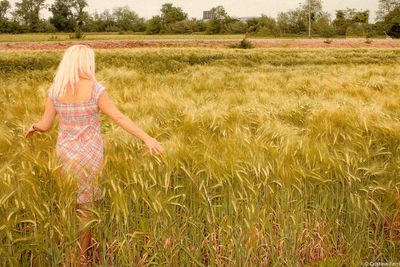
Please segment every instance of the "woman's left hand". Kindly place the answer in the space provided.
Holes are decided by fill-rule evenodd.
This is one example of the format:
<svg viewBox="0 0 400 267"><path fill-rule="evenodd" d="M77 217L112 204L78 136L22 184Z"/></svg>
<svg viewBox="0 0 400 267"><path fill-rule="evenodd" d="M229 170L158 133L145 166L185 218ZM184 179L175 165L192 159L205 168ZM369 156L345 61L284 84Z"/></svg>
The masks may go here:
<svg viewBox="0 0 400 267"><path fill-rule="evenodd" d="M149 150L151 155L152 154L155 153L157 155L158 155L164 152L164 149L160 142L158 142L155 138L151 138L147 140L146 139L145 143Z"/></svg>

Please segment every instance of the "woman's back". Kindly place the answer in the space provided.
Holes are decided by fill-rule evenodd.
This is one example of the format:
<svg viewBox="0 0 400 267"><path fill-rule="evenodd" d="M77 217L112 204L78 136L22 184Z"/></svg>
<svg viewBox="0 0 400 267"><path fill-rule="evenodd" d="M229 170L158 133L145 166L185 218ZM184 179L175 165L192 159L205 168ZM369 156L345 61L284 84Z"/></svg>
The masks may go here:
<svg viewBox="0 0 400 267"><path fill-rule="evenodd" d="M101 198L99 189L94 180L101 170L103 163L103 144L100 132L99 108L97 103L101 94L105 89L102 85L95 81L83 81L77 86L77 90L75 95L68 89L64 98L51 98L59 117L59 132L57 140L56 150L57 154L63 163L62 171L66 174L68 173L73 174L78 177L81 182L77 202L79 204L93 201Z"/></svg>
<svg viewBox="0 0 400 267"><path fill-rule="evenodd" d="M52 98L56 110L59 116L60 121L59 130L59 142L68 141L67 139L76 139L85 134L87 138L100 132L99 109L97 102L101 94L106 88L96 81L92 82L86 82L81 83L82 87L77 87L77 94L72 96L71 89L67 91L66 95L63 99L57 98Z"/></svg>
<svg viewBox="0 0 400 267"><path fill-rule="evenodd" d="M75 95L72 91L72 88L69 86L67 86L66 95L62 98L57 98L57 101L61 103L72 104L76 103L80 103L88 101L92 98L93 91L92 89L94 85L96 82L91 80L85 79L80 79L76 85L76 89Z"/></svg>

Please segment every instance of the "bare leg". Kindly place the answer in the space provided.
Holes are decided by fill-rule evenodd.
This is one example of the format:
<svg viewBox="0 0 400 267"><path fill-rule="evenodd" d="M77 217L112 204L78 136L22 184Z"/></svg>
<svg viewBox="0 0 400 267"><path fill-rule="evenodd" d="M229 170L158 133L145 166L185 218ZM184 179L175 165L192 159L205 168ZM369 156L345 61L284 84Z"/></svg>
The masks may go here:
<svg viewBox="0 0 400 267"><path fill-rule="evenodd" d="M88 248L90 247L91 237L91 228L83 229L83 227L89 220L90 215L88 210L89 204L77 204L77 211L80 218L79 235L80 250L79 257L79 266L90 266L86 264L88 257Z"/></svg>

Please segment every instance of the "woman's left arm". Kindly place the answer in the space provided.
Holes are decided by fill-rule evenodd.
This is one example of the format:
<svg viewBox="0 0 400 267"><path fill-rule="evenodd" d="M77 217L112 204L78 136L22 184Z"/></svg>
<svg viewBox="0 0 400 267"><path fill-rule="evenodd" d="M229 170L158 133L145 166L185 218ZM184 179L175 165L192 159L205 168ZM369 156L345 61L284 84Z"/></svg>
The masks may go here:
<svg viewBox="0 0 400 267"><path fill-rule="evenodd" d="M24 136L28 138L32 136L35 131L39 131L44 132L48 130L51 126L54 118L56 114L56 110L50 98L51 97L48 97L45 104L45 110L43 114L41 119L36 123L32 124L32 125L28 130Z"/></svg>

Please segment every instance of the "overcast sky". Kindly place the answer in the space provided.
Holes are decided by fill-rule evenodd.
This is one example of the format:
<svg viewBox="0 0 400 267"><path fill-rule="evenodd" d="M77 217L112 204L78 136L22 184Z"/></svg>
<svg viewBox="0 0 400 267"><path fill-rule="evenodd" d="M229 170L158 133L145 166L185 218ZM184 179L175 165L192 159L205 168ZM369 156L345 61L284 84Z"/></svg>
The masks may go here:
<svg viewBox="0 0 400 267"><path fill-rule="evenodd" d="M160 13L160 9L163 3L168 2L180 7L191 17L201 18L203 10L208 10L215 6L222 5L224 6L229 15L237 17L256 16L263 14L274 17L280 12L298 7L301 0L168 0L92 0L88 0L89 5L88 10L90 12L96 11L101 12L105 9L111 9L118 6L128 6L142 17L149 18ZM374 21L378 4L378 0L322 0L324 10L330 12L333 18L336 10L348 8L365 9L370 10L370 22ZM48 12L43 12L44 17L48 17ZM15 3L17 0L11 0L10 3ZM50 4L54 1L48 0L47 3Z"/></svg>

